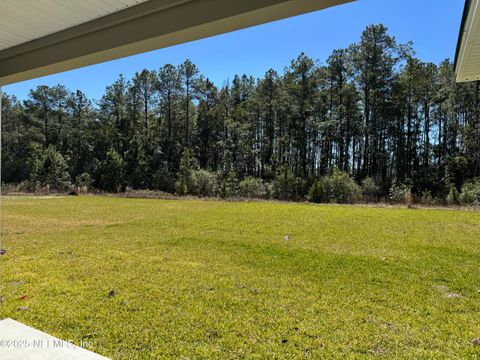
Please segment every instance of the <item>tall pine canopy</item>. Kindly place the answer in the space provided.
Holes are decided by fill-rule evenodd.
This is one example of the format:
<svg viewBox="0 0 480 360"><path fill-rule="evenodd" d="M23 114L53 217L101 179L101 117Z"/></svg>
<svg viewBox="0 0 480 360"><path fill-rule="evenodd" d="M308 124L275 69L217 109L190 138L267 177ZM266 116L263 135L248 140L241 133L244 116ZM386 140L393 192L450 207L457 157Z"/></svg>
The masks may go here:
<svg viewBox="0 0 480 360"><path fill-rule="evenodd" d="M183 184L187 175L195 194L215 192L221 196L241 195L241 190L285 198L298 199L306 197L310 188L316 193L323 191L316 181L323 176L345 173L359 185L368 184L369 196L389 197L394 189L408 187L415 196L427 195L445 199L453 187L459 190L480 176L480 99L479 82L456 84L452 63L448 59L436 65L416 58L412 43L399 44L383 25L372 25L365 29L358 42L345 49L336 49L323 64L301 54L288 65L282 74L270 69L260 80L244 74L236 75L231 82L219 88L202 74L189 59L178 66L168 64L159 69L139 71L131 80L122 76L105 90L103 97L97 102L90 101L81 91L70 92L63 86L40 86L30 92L28 99L22 101L5 94L2 103L2 182L9 184L23 184L25 188L54 187L67 181L106 191L123 191L128 188L168 191L190 191ZM47 166L48 159L57 159L55 166ZM213 188L208 181L216 181Z"/></svg>

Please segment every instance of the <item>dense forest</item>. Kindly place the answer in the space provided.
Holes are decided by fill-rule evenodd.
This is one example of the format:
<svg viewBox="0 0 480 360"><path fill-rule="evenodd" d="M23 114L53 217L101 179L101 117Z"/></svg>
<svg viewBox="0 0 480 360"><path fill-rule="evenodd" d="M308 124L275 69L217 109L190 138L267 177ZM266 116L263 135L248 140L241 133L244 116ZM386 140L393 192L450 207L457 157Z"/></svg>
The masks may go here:
<svg viewBox="0 0 480 360"><path fill-rule="evenodd" d="M447 60L437 65L416 59L412 43L398 44L383 25L371 25L364 30L359 41L344 49L334 50L325 63L320 63L303 54L291 62L281 74L271 69L261 79L239 74L220 88L204 77L193 63L188 60L178 66L168 64L156 70L143 70L128 80L122 76L105 90L103 98L92 102L79 90L72 92L61 85L52 87L40 86L30 92L28 99L20 101L4 93L2 103L2 180L4 184L15 184L26 190L81 190L117 192L129 189L149 189L181 194L228 197L233 196L272 197L284 199L349 202L359 200L402 199L406 196L427 201L456 201L475 202L480 193L480 143L480 99L479 82L456 84L453 63Z"/></svg>

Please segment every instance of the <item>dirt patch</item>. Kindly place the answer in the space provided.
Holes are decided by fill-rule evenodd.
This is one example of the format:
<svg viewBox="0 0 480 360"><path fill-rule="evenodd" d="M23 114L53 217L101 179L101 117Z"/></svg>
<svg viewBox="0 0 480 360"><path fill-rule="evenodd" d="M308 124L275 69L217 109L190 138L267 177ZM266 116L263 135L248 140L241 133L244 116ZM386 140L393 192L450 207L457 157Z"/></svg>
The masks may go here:
<svg viewBox="0 0 480 360"><path fill-rule="evenodd" d="M432 286L436 289L446 298L453 299L459 298L463 298L464 296L460 294L453 292L452 293L446 285L434 285L436 286Z"/></svg>

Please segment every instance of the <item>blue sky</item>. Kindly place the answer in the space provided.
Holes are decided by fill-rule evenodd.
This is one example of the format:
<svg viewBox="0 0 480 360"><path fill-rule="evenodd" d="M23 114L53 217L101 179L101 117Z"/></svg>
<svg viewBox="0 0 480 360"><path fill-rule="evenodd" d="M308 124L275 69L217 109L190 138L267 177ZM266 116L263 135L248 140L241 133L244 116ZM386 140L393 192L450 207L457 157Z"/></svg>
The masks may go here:
<svg viewBox="0 0 480 360"><path fill-rule="evenodd" d="M259 78L270 68L280 71L302 52L321 62L325 61L333 49L345 47L358 40L362 31L367 25L381 23L386 25L399 42L413 41L418 57L423 60L437 63L446 58L454 58L464 1L460 0L358 0L358 1L329 9L193 42L71 71L15 84L4 87L4 91L24 100L31 89L39 85L48 85L63 84L71 90L81 89L89 98L100 99L106 86L110 84L121 74L129 78L142 69L157 69L166 63L179 64L189 57L199 68L201 72L217 84L221 85L236 74L248 74Z"/></svg>

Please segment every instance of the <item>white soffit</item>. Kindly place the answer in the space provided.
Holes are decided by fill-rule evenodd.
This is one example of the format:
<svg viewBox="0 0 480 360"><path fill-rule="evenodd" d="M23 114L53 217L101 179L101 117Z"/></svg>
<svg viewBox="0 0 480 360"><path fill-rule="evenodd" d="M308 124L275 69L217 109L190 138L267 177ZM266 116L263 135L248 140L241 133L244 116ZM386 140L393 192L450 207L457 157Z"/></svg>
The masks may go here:
<svg viewBox="0 0 480 360"><path fill-rule="evenodd" d="M116 12L146 1L147 0L0 0L0 50L2 50L34 40Z"/></svg>
<svg viewBox="0 0 480 360"><path fill-rule="evenodd" d="M462 27L460 35L456 59L456 66L457 82L475 81L480 79L480 0L467 0L462 22Z"/></svg>
<svg viewBox="0 0 480 360"><path fill-rule="evenodd" d="M0 86L60 72L204 38L330 7L350 2L356 0L0 0Z"/></svg>

